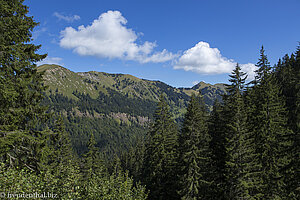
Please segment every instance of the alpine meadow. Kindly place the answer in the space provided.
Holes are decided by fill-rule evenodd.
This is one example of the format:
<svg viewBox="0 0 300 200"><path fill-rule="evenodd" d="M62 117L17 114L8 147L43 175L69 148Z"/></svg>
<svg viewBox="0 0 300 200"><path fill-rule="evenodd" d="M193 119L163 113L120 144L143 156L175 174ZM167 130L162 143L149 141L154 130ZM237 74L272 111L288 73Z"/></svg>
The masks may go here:
<svg viewBox="0 0 300 200"><path fill-rule="evenodd" d="M31 199L154 200L300 200L299 152L300 148L300 41L299 17L300 3L294 0L288 0L290 11L285 11L287 5L283 2L266 0L261 6L259 1L247 2L235 1L196 2L189 0L184 3L178 0L145 2L130 0L125 2L117 0L109 1L86 0L86 2L21 0L0 0L0 199ZM275 59L269 57L266 52L273 52ZM252 8L257 10L257 17L253 13ZM220 44L220 49L212 47ZM189 49L181 50L193 44Z"/></svg>

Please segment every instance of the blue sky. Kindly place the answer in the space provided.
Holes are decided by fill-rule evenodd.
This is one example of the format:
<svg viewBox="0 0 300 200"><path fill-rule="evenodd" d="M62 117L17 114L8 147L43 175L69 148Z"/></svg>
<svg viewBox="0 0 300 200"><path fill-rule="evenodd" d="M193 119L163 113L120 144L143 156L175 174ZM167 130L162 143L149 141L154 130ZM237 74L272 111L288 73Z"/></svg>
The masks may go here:
<svg viewBox="0 0 300 200"><path fill-rule="evenodd" d="M40 25L33 30L34 43L43 45L39 53L48 53L48 58L42 63L52 63L59 64L75 72L84 71L101 71L111 73L124 73L151 80L159 80L176 87L190 87L200 81L211 83L227 82L228 75L237 62L241 64L244 71L248 72L250 77L253 76L254 65L258 60L261 44L265 47L269 60L273 66L285 54L294 52L300 40L300 0L294 0L193 0L87 0L83 1L59 0L44 1L38 0L25 0L25 4L29 6L29 12Z"/></svg>

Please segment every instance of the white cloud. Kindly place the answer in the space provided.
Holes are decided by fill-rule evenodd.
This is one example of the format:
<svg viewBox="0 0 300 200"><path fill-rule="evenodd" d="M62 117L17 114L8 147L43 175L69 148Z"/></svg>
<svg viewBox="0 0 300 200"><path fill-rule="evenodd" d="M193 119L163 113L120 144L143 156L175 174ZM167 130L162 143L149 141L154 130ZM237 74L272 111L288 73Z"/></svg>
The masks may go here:
<svg viewBox="0 0 300 200"><path fill-rule="evenodd" d="M174 69L182 69L186 71L192 71L201 74L218 74L231 73L235 67L237 63L232 60L222 56L220 52L217 48L211 48L209 44L205 42L201 41L191 48L185 51L181 57L175 62ZM242 70L248 74L248 80L252 80L254 78L256 67L253 63L249 63L247 64L240 64Z"/></svg>
<svg viewBox="0 0 300 200"><path fill-rule="evenodd" d="M155 42L149 42L147 41L142 44L138 44L137 41L138 37L142 35L141 33L137 34L131 29L126 27L127 21L119 11L109 11L100 15L99 18L94 20L90 26L79 26L77 30L71 27L67 27L61 33L60 47L71 49L79 55L88 56L94 56L113 59L114 58L138 61L142 63L153 62L163 62L171 60L176 56L166 50L159 52L154 52L154 48L157 46Z"/></svg>
<svg viewBox="0 0 300 200"><path fill-rule="evenodd" d="M62 61L61 63L62 59L63 58L57 57L46 57L45 59L41 61L36 63L38 67L39 66L45 64L50 64L63 65Z"/></svg>
<svg viewBox="0 0 300 200"><path fill-rule="evenodd" d="M162 52L156 52L151 55L152 56L146 57L142 60L140 62L144 63L151 62L157 63L164 62L171 60L172 60L176 57L178 57L178 55L167 51L165 48Z"/></svg>
<svg viewBox="0 0 300 200"><path fill-rule="evenodd" d="M200 42L193 47L185 51L174 66L174 69L183 69L186 71L192 71L201 74L215 74L230 73L234 67L235 65L232 60L230 60L222 56L217 48L211 48L209 44L205 42Z"/></svg>
<svg viewBox="0 0 300 200"><path fill-rule="evenodd" d="M67 22L72 22L76 20L79 20L80 18L80 16L76 15L70 16L66 16L61 14L57 12L55 12L52 14L60 20L63 20Z"/></svg>
<svg viewBox="0 0 300 200"><path fill-rule="evenodd" d="M255 71L258 69L257 66L251 63L247 63L249 64L243 64L239 65L241 66L241 71L246 72L248 76L247 79L248 81L253 80L254 80L255 76Z"/></svg>

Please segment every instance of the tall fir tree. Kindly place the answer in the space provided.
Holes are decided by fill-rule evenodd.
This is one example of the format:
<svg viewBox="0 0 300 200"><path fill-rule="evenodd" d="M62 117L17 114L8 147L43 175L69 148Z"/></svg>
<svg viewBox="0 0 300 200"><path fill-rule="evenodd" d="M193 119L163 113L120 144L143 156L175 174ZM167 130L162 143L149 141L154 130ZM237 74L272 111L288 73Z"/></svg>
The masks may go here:
<svg viewBox="0 0 300 200"><path fill-rule="evenodd" d="M39 161L43 152L42 148L46 145L45 139L48 133L34 130L37 122L38 121L46 118L45 111L46 108L40 105L45 88L42 84L42 75L37 72L35 63L46 57L46 55L40 55L35 52L41 47L30 43L32 40L32 32L34 27L38 25L31 17L27 16L28 11L28 7L23 4L24 0L0 0L0 92L0 140L1 152L0 159L5 162L8 166L14 166L25 167L35 171L39 171Z"/></svg>
<svg viewBox="0 0 300 200"><path fill-rule="evenodd" d="M255 153L253 135L249 131L247 125L247 116L243 96L245 83L246 77L247 79L246 73L242 72L238 63L230 76L231 85L227 85L227 93L224 97L224 112L226 128L224 129L226 134L226 182L227 184L226 199L250 199L252 194L251 193L255 185L258 184L255 178L255 170L258 164Z"/></svg>
<svg viewBox="0 0 300 200"><path fill-rule="evenodd" d="M18 129L25 130L30 130L34 127L36 120L42 118L45 110L40 104L40 103L43 98L43 93L45 88L42 84L42 76L37 72L35 63L46 57L46 55L40 55L35 52L41 47L30 43L32 40L32 29L38 25L33 19L32 17L27 16L28 11L28 7L23 4L23 0L1 0L0 15L0 98L0 130L14 130Z"/></svg>
<svg viewBox="0 0 300 200"><path fill-rule="evenodd" d="M208 130L211 138L210 145L210 149L212 156L211 155L212 161L212 174L213 172L211 191L212 192L211 197L213 199L224 199L225 197L226 176L225 176L226 150L225 143L226 145L225 128L225 121L223 117L223 107L220 102L216 99L214 103L213 109L210 115L208 123Z"/></svg>
<svg viewBox="0 0 300 200"><path fill-rule="evenodd" d="M260 52L260 57L258 62L255 66L259 68L254 72L256 73L254 81L251 82L255 84L254 85L264 82L268 81L269 77L268 75L272 74L271 73L271 67L266 55L265 56L265 51L263 46L262 45Z"/></svg>
<svg viewBox="0 0 300 200"><path fill-rule="evenodd" d="M300 43L299 41L299 45L297 48L296 54L296 58L294 66L294 70L296 75L295 76L295 90L296 95L295 100L295 107L296 107L294 111L295 115L295 125L294 132L300 134Z"/></svg>
<svg viewBox="0 0 300 200"><path fill-rule="evenodd" d="M211 153L209 147L210 139L210 135L208 134L207 121L207 115L205 111L205 106L202 98L200 94L196 98L195 94L192 94L185 116L181 133L179 137L179 163L180 171L179 176L180 184L179 193L182 199L207 199L211 197L209 197L211 185Z"/></svg>
<svg viewBox="0 0 300 200"><path fill-rule="evenodd" d="M283 98L284 98L288 114L288 121L287 119L288 126L293 132L291 139L293 142L292 148L288 150L292 159L292 161L285 171L284 177L285 181L287 195L288 195L290 199L299 198L299 192L296 191L300 189L299 182L299 173L297 173L297 169L299 165L299 136L300 132L299 125L300 118L299 117L299 97L300 73L300 47L298 47L295 55L292 53L290 57L286 54L278 63L275 67L275 76L278 83L281 88Z"/></svg>
<svg viewBox="0 0 300 200"><path fill-rule="evenodd" d="M288 54L287 54L282 58L283 59L278 61L277 66L276 64L274 68L275 72L275 77L280 88L282 92L282 97L283 95L285 103L288 113L288 124L290 128L294 129L295 119L295 115L294 111L296 106L296 96L297 92L295 92L296 90L296 86L297 82L296 77L297 73L295 67L295 57L293 53L289 58Z"/></svg>
<svg viewBox="0 0 300 200"><path fill-rule="evenodd" d="M286 194L283 179L284 181L284 172L286 168L291 162L291 158L288 150L291 146L292 143L291 138L291 132L287 126L287 118L286 111L279 87L275 79L266 55L263 48L260 50L260 58L257 64L258 69L256 72L255 83L252 89L250 97L252 102L250 106L252 108L250 115L251 120L250 123L251 130L254 134L256 153L258 157L260 168L258 173L260 178L259 182L260 184L256 186L256 195L260 196L264 199L284 199Z"/></svg>
<svg viewBox="0 0 300 200"><path fill-rule="evenodd" d="M299 169L300 163L300 111L300 41L296 52L296 59L294 64L295 78L295 94L296 92L295 99L295 108L293 113L295 118L294 125L292 128L294 132L292 154L293 159L292 162L291 169L292 167L292 173L291 178L286 181L289 183L291 183L288 191L289 191L289 195L293 197L295 199L299 199L300 197L300 181L299 183L300 177Z"/></svg>
<svg viewBox="0 0 300 200"><path fill-rule="evenodd" d="M174 121L171 116L168 105L163 95L161 95L160 100L158 104L156 109L154 122L150 131L147 137L146 145L145 150L145 154L143 168L143 175L144 183L150 191L149 195L149 199L177 199L176 189L176 185L173 184L176 183L176 160L177 136L178 132L177 127Z"/></svg>

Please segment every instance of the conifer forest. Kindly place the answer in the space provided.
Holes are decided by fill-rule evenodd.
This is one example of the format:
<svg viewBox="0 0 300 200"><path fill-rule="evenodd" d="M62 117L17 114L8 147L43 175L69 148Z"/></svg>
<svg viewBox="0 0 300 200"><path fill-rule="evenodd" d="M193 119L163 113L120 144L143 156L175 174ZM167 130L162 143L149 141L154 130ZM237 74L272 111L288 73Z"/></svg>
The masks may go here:
<svg viewBox="0 0 300 200"><path fill-rule="evenodd" d="M122 85L130 85L130 78L125 79L112 87L94 83L87 79L85 84L93 84L96 97L77 89L68 94L57 88L45 84L44 77L46 72L35 64L48 56L37 52L42 47L32 43L32 31L39 24L28 13L29 7L24 5L23 0L0 0L0 186L0 197L4 199L48 198L65 199L87 199L178 200L194 200L198 199L209 200L295 200L300 198L299 156L300 112L300 43L293 53L288 52L272 67L263 46L257 50L258 55L254 80L247 82L247 75L238 63L228 77L229 83L224 85L224 93L219 88L214 91L219 93L213 100L208 98L204 90L193 90L187 95L184 89L174 92L164 83L158 82L148 88L157 88L142 96L144 90L135 90L137 96L118 92L113 87L125 90Z"/></svg>

